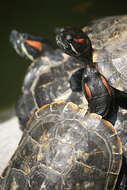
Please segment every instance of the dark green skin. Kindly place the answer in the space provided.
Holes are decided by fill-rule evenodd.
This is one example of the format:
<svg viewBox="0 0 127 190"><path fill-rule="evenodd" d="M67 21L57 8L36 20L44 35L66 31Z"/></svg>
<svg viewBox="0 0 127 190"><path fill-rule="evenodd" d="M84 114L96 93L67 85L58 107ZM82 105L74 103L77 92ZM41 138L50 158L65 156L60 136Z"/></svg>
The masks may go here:
<svg viewBox="0 0 127 190"><path fill-rule="evenodd" d="M15 153L10 161L8 166L3 173L0 179L0 190L8 190L12 189L21 190L68 190L104 190L106 189L113 190L121 167L121 162L122 154L120 142L116 132L111 125L103 120L96 114L83 116L74 106L63 103L53 104L38 112L29 122L17 149ZM114 171L116 174L112 175Z"/></svg>

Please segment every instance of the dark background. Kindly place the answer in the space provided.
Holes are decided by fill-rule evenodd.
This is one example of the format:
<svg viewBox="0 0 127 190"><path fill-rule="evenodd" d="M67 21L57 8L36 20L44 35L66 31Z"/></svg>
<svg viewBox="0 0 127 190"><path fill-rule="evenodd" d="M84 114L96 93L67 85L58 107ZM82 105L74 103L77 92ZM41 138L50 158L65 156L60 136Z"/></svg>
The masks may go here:
<svg viewBox="0 0 127 190"><path fill-rule="evenodd" d="M39 35L43 35L47 37L55 43L55 36L54 31L56 27L61 26L69 25L82 27L86 25L93 19L100 18L105 16L116 15L127 14L127 1L105 0L44 0L11 0L7 1L0 2L0 110L9 106L15 103L21 93L21 88L23 79L27 68L29 64L29 61L26 61L18 56L12 48L9 42L9 34L12 29L17 29L34 34Z"/></svg>

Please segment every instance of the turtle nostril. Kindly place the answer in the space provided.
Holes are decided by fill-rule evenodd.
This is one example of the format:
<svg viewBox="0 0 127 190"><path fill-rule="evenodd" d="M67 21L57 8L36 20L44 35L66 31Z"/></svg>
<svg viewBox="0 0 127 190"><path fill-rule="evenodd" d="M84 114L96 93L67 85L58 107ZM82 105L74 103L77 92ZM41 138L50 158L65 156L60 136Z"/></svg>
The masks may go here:
<svg viewBox="0 0 127 190"><path fill-rule="evenodd" d="M10 36L10 42L13 44L16 40L17 42L18 32L16 30L12 30Z"/></svg>

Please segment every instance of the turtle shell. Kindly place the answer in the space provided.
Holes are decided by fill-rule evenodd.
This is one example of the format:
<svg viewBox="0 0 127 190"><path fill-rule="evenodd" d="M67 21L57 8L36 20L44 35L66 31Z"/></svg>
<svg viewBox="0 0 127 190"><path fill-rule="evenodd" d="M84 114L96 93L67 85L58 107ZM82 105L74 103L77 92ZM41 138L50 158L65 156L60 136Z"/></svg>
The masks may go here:
<svg viewBox="0 0 127 190"><path fill-rule="evenodd" d="M122 161L122 145L116 131L113 127L112 124L107 121L102 119L98 114L89 114L84 116L83 111L79 109L79 107L71 102L58 101L41 107L29 121L27 127L19 144L18 148L10 161L8 166L5 170L0 178L0 190L15 189L26 189L37 190L41 189L48 190L97 190L99 189L104 190L108 189L113 190L115 187L120 170Z"/></svg>
<svg viewBox="0 0 127 190"><path fill-rule="evenodd" d="M103 18L95 21L90 25L83 28L83 31L88 33L88 35L92 42L92 47L94 48L93 59L96 64L96 66L101 74L105 76L111 86L117 89L126 93L127 93L127 15L122 15L124 16L115 16Z"/></svg>
<svg viewBox="0 0 127 190"><path fill-rule="evenodd" d="M72 74L81 67L81 61L79 64L79 61L75 59L70 57L64 53L60 50L54 50L54 52L50 52L45 56L43 56L35 60L29 67L26 73L24 80L22 91L22 96L19 100L17 104L16 111L22 125L22 127L25 127L28 120L31 115L38 109L42 106L46 104L53 102L51 101L62 100L71 101L77 104L81 104L82 102L82 93L77 92L73 92L70 87L70 83L69 80ZM86 105L88 103L84 98L84 102L86 101Z"/></svg>

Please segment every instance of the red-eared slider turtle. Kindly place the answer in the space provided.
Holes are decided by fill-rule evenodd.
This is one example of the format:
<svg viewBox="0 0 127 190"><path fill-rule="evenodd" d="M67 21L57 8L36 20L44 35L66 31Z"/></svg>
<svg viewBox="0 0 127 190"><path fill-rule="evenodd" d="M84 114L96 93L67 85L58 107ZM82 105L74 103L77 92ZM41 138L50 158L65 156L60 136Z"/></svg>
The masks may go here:
<svg viewBox="0 0 127 190"><path fill-rule="evenodd" d="M41 36L36 36L21 32L19 32L16 30L12 30L10 37L10 41L14 48L17 53L18 54L23 57L27 59L32 61L37 58L43 55L45 55L49 52L53 51L53 47L51 43L45 38Z"/></svg>
<svg viewBox="0 0 127 190"><path fill-rule="evenodd" d="M84 61L84 64L88 64L89 59L93 59L94 64L98 70L107 80L110 85L116 89L124 92L127 93L127 16L115 16L113 17L106 17L108 18L98 20L93 24L83 29L84 32L77 30L73 28L62 28L57 37L57 42L60 47L68 54L77 58ZM92 46L91 44L92 41Z"/></svg>
<svg viewBox="0 0 127 190"><path fill-rule="evenodd" d="M79 29L69 27L60 29L56 38L57 43L60 48L66 53L71 56L76 57L79 63L81 59L84 63L84 75L82 69L72 76L72 90L77 88L79 86L79 82L77 82L77 78L83 78L83 82L82 86L89 103L91 106L92 111L99 109L100 111L102 106L103 106L102 101L99 100L99 93L101 97L103 95L99 89L99 85L97 85L95 77L92 76L92 74L88 76L88 72L90 72L93 70L98 70L101 75L100 77L104 84L107 90L109 95L111 95L111 91L109 88L108 83L114 88L115 92L116 102L120 101L120 104L127 108L127 90L126 92L127 86L127 50L127 37L126 26L127 20L126 16L121 17L112 17L96 21L92 31L92 27L87 27L87 33ZM100 50L98 42L97 50L95 50L97 42L102 39L103 43L103 48L100 44ZM93 50L92 46L91 41L88 35L92 37L92 43L95 37L94 48ZM94 32L95 24L97 27L96 36ZM109 38L111 39L107 41L105 39L105 32L106 34L106 39ZM98 102L99 103L95 104L96 98L98 98ZM94 95L96 90L98 91L95 97ZM103 27L104 32L100 33ZM121 95L123 99L119 100ZM108 28L106 31L104 29L105 27ZM86 85L90 83L90 86ZM98 37L100 39L97 41ZM108 82L107 84L106 79ZM120 27L121 24L121 29Z"/></svg>
<svg viewBox="0 0 127 190"><path fill-rule="evenodd" d="M120 171L122 160L122 146L121 141L111 123L102 119L98 114L88 114L84 116L77 105L70 102L57 101L53 103L45 105L36 112L33 118L30 119L22 138L16 151L5 170L0 177L0 190L20 189L23 190L92 190L114 190L115 186L124 190L123 186L120 186L121 182L118 176Z"/></svg>
<svg viewBox="0 0 127 190"><path fill-rule="evenodd" d="M17 114L19 118L21 124L24 128L27 121L32 113L40 107L44 105L53 101L60 100L65 100L72 101L75 103L79 104L83 101L80 101L81 93L75 93L70 89L69 80L70 77L75 70L80 67L80 63L75 59L69 58L69 56L64 53L60 50L54 50L43 38L37 37L24 33L19 32L13 29L10 36L10 40L13 46L18 53L22 56L29 58L36 57L36 53L38 58L34 60L34 61L29 67L26 73L23 85L22 92L22 96L17 104ZM38 57L39 56L38 55L42 55Z"/></svg>
<svg viewBox="0 0 127 190"><path fill-rule="evenodd" d="M87 35L79 29L70 27L68 28L63 28L58 32L60 33L56 36L56 40L59 47L64 50L64 52L72 56L76 57L79 61L82 60L84 64L84 68L77 71L71 76L71 87L73 91L76 91L79 85L81 86L82 86L83 91L88 101L91 113L92 112L97 113L103 116L103 117L107 115L112 106L111 102L113 102L114 96L114 91L112 87L110 87L104 76L101 75L96 68L92 60L92 46L90 41ZM78 80L76 80L80 77L80 85Z"/></svg>

